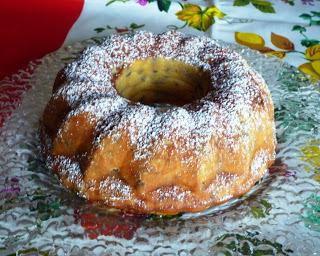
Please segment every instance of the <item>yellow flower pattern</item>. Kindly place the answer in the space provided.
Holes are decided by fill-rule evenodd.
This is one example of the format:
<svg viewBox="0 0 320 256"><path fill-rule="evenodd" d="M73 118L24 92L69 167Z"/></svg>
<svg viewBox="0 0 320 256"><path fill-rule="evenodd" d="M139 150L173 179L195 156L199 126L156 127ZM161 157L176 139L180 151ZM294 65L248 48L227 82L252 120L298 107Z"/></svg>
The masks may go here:
<svg viewBox="0 0 320 256"><path fill-rule="evenodd" d="M239 44L246 46L252 49L257 50L265 54L275 56L282 59L289 53L295 50L294 44L288 38L271 32L271 41L273 45L282 50L275 50L266 46L265 47L265 42L264 38L259 35L254 33L240 32L235 32L235 41ZM299 70L309 75L316 80L320 80L320 44L316 44L318 45L311 46L306 49L304 55L306 60L311 61L298 66Z"/></svg>
<svg viewBox="0 0 320 256"><path fill-rule="evenodd" d="M311 60L320 60L320 44L318 44L307 48L305 51L305 55L306 59Z"/></svg>
<svg viewBox="0 0 320 256"><path fill-rule="evenodd" d="M316 35L312 35L310 28L315 28L320 25L320 11L309 10L309 13L303 13L298 17L306 21L293 26L290 30L300 34L300 44L306 48L305 53L296 49L294 43L288 38L284 36L270 31L270 41L266 39L267 43L271 41L272 46L266 46L265 38L258 34L250 32L257 29L252 25L248 24L248 31L236 31L234 35L235 41L239 44L247 46L264 54L282 59L291 56L303 54L306 61L299 66L299 70L311 76L311 80L320 80L320 38ZM231 31L224 25L230 24L254 23L257 18L251 17L251 10L248 9L244 14L240 12L230 13L226 11L228 4L221 4L221 9L214 5L210 5L204 1L203 5L195 4L190 0L180 0L176 1L166 0L136 0L135 2L141 6L148 6L152 4L156 8L161 12L165 12L169 15L175 14L177 23L167 25L166 28L175 30L182 29L188 26L194 29L205 32L216 22L215 18L223 19L222 28L223 32ZM251 5L258 11L264 13L263 15L268 15L275 17L277 14L277 4L267 0L233 0L233 8L245 9L247 5ZM108 0L106 6L121 2L128 2L128 0ZM213 35L214 38L230 41L227 35L225 39L224 33L218 34L218 31L217 36ZM110 28L108 26L94 29L98 33L102 32ZM296 62L292 64L298 66L300 62L291 58L287 58L288 62ZM117 29L116 33L129 32L132 30L127 30ZM175 7L179 10L173 13L168 11ZM294 7L294 1L283 1L289 4ZM226 15L223 10L230 14L224 19ZM263 21L268 20L267 16L261 20ZM179 25L180 21L184 21L183 25ZM275 28L272 22L270 28ZM229 26L232 31L235 27ZM136 26L134 29L140 28ZM266 31L263 27L262 31ZM269 30L269 25L266 29Z"/></svg>
<svg viewBox="0 0 320 256"><path fill-rule="evenodd" d="M201 31L206 31L211 25L215 23L215 17L222 19L225 15L224 13L220 11L217 7L214 6L208 7L203 10L202 10L200 6L192 4L184 4L182 10L177 12L176 15L180 20L185 21L188 26L195 28Z"/></svg>
<svg viewBox="0 0 320 256"><path fill-rule="evenodd" d="M320 182L320 139L315 139L310 141L307 145L302 147L301 150L302 154L301 159L302 160L309 164L310 165L305 166L305 170L309 172L313 171L315 175L313 177L316 181Z"/></svg>
<svg viewBox="0 0 320 256"><path fill-rule="evenodd" d="M315 174L313 178L314 180L320 183L320 173L316 174Z"/></svg>
<svg viewBox="0 0 320 256"><path fill-rule="evenodd" d="M305 58L310 61L299 66L299 70L305 73L310 75L313 79L320 80L320 44L318 44L307 48L305 51Z"/></svg>
<svg viewBox="0 0 320 256"><path fill-rule="evenodd" d="M300 71L305 73L306 74L310 75L311 77L315 79L319 79L320 81L320 74L317 73L312 66L313 65L309 62L310 63L305 63L301 65L298 67Z"/></svg>

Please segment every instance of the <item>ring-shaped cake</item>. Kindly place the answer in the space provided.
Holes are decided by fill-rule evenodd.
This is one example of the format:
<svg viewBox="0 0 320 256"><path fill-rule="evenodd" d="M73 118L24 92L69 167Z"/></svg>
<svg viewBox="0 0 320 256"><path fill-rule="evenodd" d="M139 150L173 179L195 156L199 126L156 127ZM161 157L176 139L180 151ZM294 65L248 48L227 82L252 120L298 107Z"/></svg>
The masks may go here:
<svg viewBox="0 0 320 256"><path fill-rule="evenodd" d="M138 32L132 35L112 35L99 45L91 46L84 50L80 57L58 73L53 89L52 97L44 111L41 123L41 142L47 165L57 174L64 186L76 192L90 201L100 202L109 207L141 213L171 214L200 211L246 193L258 181L262 178L274 160L276 143L275 136L273 103L265 81L247 63L240 55L231 49L220 47L216 41L206 37L189 36L178 32L172 31L157 35L147 32Z"/></svg>

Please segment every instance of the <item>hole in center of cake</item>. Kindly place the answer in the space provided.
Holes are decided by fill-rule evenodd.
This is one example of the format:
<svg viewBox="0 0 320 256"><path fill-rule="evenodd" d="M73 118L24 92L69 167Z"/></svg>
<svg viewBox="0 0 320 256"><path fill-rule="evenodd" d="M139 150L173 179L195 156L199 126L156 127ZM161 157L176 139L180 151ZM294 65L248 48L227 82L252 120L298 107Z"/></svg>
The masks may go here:
<svg viewBox="0 0 320 256"><path fill-rule="evenodd" d="M127 67L122 69L115 77L114 85L119 95L133 102L139 102L143 104L150 105L168 104L177 106L181 106L192 102L203 97L209 92L211 84L210 73L202 70L202 69L180 61L161 58L150 58L142 60L137 60Z"/></svg>

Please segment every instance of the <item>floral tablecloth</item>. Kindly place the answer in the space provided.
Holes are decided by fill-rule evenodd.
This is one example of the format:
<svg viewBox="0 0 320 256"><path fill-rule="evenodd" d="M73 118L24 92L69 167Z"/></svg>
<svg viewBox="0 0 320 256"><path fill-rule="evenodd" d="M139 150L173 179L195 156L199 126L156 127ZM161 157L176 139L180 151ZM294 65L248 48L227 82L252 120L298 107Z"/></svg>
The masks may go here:
<svg viewBox="0 0 320 256"><path fill-rule="evenodd" d="M151 29L157 33L169 29L177 29L189 33L201 34L205 33L214 38L247 46L262 53L274 55L295 66L315 79L320 80L320 0L231 0L199 1L141 0L68 0L46 1L34 0L17 2L6 0L0 3L0 19L2 39L0 43L0 78L11 73L28 62L71 42L112 33L125 33L139 29Z"/></svg>
<svg viewBox="0 0 320 256"><path fill-rule="evenodd" d="M51 1L33 0L20 2L5 0L0 3L0 21L2 38L0 42L0 100L0 183L0 222L14 223L20 214L5 215L18 200L23 204L30 205L28 209L39 225L28 229L28 240L35 243L22 245L25 236L0 225L0 255L8 252L19 244L22 249L15 251L19 255L46 255L47 247L40 248L34 240L42 235L43 226L50 231L50 225L54 225L56 218L62 218L62 223L69 223L75 231L75 236L82 236L98 243L102 242L101 236L131 240L142 222L155 216L144 216L136 217L124 214L115 218L103 215L78 206L81 202L58 198L41 189L36 189L24 195L23 186L41 179L37 175L22 177L16 174L26 166L30 173L35 173L41 164L34 154L35 143L23 143L24 137L19 139L19 153L4 146L15 144L2 134L14 137L9 127L20 129L32 129L22 121L19 128L19 120L25 118L22 110L17 109L23 99L25 104L28 97L34 101L26 106L37 108L35 97L31 97L33 93L38 97L42 95L31 82L34 76L39 76L39 67L42 72L40 77L44 82L53 72L46 71L47 63L55 63L51 57L43 60L36 60L46 54L62 47L70 56L74 46L69 49L68 45L90 38L98 42L101 37L113 33L130 33L140 29L158 32L175 29L191 34L202 35L248 47L267 55L274 56L292 65L308 75L308 81L293 68L280 66L280 62L266 61L265 69L282 69L278 76L280 89L275 88L276 118L280 128L278 140L280 147L276 164L270 171L282 173L281 183L295 184L294 179L308 176L310 180L305 190L298 191L303 194L305 210L301 217L306 228L315 238L320 230L320 196L318 192L320 187L320 146L319 127L320 119L316 108L320 108L320 0L284 0L280 1L254 0L179 1L159 0L61 0ZM227 256L229 251L246 255L291 255L303 255L304 249L292 251L293 245L287 244L282 246L281 240L268 240L253 232L242 233L240 231L227 233L216 238L214 248L222 248ZM253 202L245 203L241 211L247 208L246 213L263 226L264 217L282 215L274 201L269 201L267 194ZM320 253L320 245L313 241L310 245L315 253ZM60 240L55 227L51 233L55 242ZM200 219L196 221L200 230L206 220ZM58 54L54 57L63 61L71 61L64 57ZM168 223L168 234L177 227ZM15 161L11 162L3 155L5 151ZM72 206L73 212L65 208L66 202ZM20 222L29 227L27 217ZM206 235L205 231L198 233L196 228L194 235ZM74 255L80 255L76 249L72 248ZM14 159L21 159L26 163L21 164ZM297 141L292 140L292 134L296 134ZM293 193L288 185L288 193ZM271 73L262 69L259 72ZM221 225L225 220L218 220ZM38 89L42 83L37 82ZM25 141L33 141L30 137ZM273 247L269 251L265 247ZM278 91L284 92L283 97ZM296 203L292 198L291 204Z"/></svg>
<svg viewBox="0 0 320 256"><path fill-rule="evenodd" d="M0 95L5 95L0 98L0 126L9 115L24 91L29 85L9 75L21 68L27 68L29 61L42 57L46 54L58 49L64 45L90 38L98 38L111 33L129 33L140 29L161 32L170 29L176 29L188 33L200 35L204 34L213 38L246 46L265 54L275 56L282 59L310 76L314 82L319 82L320 78L320 0L218 0L214 1L206 0L191 1L181 0L177 1L163 0L69 0L44 1L40 0L16 1L5 0L0 3L0 32L2 36L0 43Z"/></svg>

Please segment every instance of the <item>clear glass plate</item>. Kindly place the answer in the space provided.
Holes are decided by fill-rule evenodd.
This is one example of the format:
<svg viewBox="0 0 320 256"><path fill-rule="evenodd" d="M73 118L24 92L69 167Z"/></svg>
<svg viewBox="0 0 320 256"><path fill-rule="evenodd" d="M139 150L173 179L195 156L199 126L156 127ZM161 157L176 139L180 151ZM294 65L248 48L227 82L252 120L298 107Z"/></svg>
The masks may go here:
<svg viewBox="0 0 320 256"><path fill-rule="evenodd" d="M108 211L86 202L63 188L53 174L45 168L39 153L38 124L39 118L50 97L52 85L58 70L73 59L84 47L94 41L86 41L64 48L41 59L35 71L28 81L32 86L24 95L22 103L5 123L0 136L0 255L90 255L259 255L310 255L320 253L320 184L316 181L319 177L320 167L320 85L315 84L294 68L274 58L269 58L245 48L221 42L222 45L231 47L240 52L257 71L261 73L269 85L275 105L278 144L277 159L269 174L246 195L222 205L201 213L161 218L156 216L132 215L110 210Z"/></svg>

